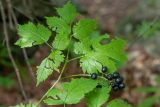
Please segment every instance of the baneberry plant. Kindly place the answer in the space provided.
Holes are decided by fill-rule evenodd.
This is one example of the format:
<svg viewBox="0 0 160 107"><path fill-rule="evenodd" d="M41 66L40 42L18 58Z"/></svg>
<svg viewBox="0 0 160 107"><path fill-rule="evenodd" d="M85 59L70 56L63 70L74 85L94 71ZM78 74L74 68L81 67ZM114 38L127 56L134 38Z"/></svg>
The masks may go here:
<svg viewBox="0 0 160 107"><path fill-rule="evenodd" d="M31 47L35 45L40 45L44 43L50 47L51 51L49 55L45 58L37 68L37 86L48 78L52 73L57 72L60 74L57 80L47 92L43 96L36 105L37 106L43 101L47 105L55 105L78 104L83 98L88 107L101 107L104 103L108 101L109 97L112 87L109 83L118 81L117 89L121 89L124 88L123 80L118 73L114 73L119 65L125 62L127 59L124 49L125 45L125 41L119 38L115 38L111 39L107 34L102 35L98 34L96 28L97 28L96 21L92 19L87 19L83 18L76 22L76 18L79 14L76 10L74 6L69 2L61 8L56 8L58 16L46 17L46 20L48 27L43 26L45 25L38 24L36 25L30 22L23 25L19 25L18 32L21 38L15 44L22 47L22 48L27 47ZM78 60L82 69L83 74L72 75L68 77L64 77L62 76L65 71L67 64L74 60ZM109 101L107 107L130 107L132 106L120 100L114 100L110 102ZM56 36L53 41L51 45L47 42L51 36L52 32L56 32ZM110 42L106 44L102 44L101 41L105 39L110 40ZM69 82L62 82L63 78L68 78L72 80ZM73 53L77 56L73 58L68 57L70 53ZM111 77L107 77L111 79L106 79L107 74L113 76L112 82ZM73 49L69 49L69 45L73 45ZM57 83L61 83L58 87L54 87ZM58 68L63 65L62 69ZM64 53L67 51L66 56Z"/></svg>

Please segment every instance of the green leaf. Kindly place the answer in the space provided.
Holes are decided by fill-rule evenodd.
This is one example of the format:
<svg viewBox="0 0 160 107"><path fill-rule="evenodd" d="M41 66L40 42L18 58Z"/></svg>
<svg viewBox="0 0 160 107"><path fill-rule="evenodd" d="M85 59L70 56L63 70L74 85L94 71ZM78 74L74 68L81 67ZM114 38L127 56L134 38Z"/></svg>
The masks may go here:
<svg viewBox="0 0 160 107"><path fill-rule="evenodd" d="M81 54L85 56L80 59L80 65L82 68L83 72L92 73L102 72L101 71L102 64L103 65L108 67L110 73L114 72L117 68L117 63L124 63L127 59L127 57L125 53L124 52L125 42L121 39L116 38L111 40L111 42L107 44L100 44L100 41L103 39L109 38L108 37L107 35L103 35L98 38L98 40L97 40L94 38L91 39L91 40L84 42L79 42L75 43L74 48L74 52L77 54ZM93 48L90 48L91 47Z"/></svg>
<svg viewBox="0 0 160 107"><path fill-rule="evenodd" d="M46 17L47 21L47 23L49 27L50 28L54 31L61 34L65 34L69 35L71 31L71 27L61 18L57 17Z"/></svg>
<svg viewBox="0 0 160 107"><path fill-rule="evenodd" d="M52 45L55 49L62 50L66 49L68 46L70 41L69 40L68 35L64 34L57 34L52 44Z"/></svg>
<svg viewBox="0 0 160 107"><path fill-rule="evenodd" d="M46 58L44 59L40 65L41 66L36 67L38 68L37 73L37 85L39 85L39 83L45 80L45 78L46 80L48 76L51 75L54 70L58 70L58 68L60 65L64 60L64 56L61 51L55 50L57 51L52 51L50 55Z"/></svg>
<svg viewBox="0 0 160 107"><path fill-rule="evenodd" d="M155 35L160 29L160 21L156 20L154 20L151 22L143 21L142 24L137 27L137 32L138 36L142 36L143 38L147 38L155 36Z"/></svg>
<svg viewBox="0 0 160 107"><path fill-rule="evenodd" d="M158 101L159 97L157 96L151 96L147 98L143 101L138 104L138 107L152 107L153 104L157 101Z"/></svg>
<svg viewBox="0 0 160 107"><path fill-rule="evenodd" d="M77 54L87 54L87 53L92 51L89 45L90 43L91 42L84 41L82 42L75 42L74 45L74 52Z"/></svg>
<svg viewBox="0 0 160 107"><path fill-rule="evenodd" d="M111 87L108 86L110 85L104 86L102 84L102 88L96 88L92 91L86 95L85 100L87 104L88 107L100 107L108 100L109 96L109 92L111 91Z"/></svg>
<svg viewBox="0 0 160 107"><path fill-rule="evenodd" d="M113 99L115 100L110 101L106 107L133 107L131 105L126 102L122 101L124 100L117 99ZM144 107L145 107L145 106L144 105Z"/></svg>
<svg viewBox="0 0 160 107"><path fill-rule="evenodd" d="M91 57L95 54L93 53L88 53L86 56L80 59L80 66L81 66L84 73L86 73L86 72L90 74L94 73L98 73L96 72L101 71L102 66L101 63L100 63L93 58Z"/></svg>
<svg viewBox="0 0 160 107"><path fill-rule="evenodd" d="M101 72L101 69L102 65L108 67L110 73L114 72L119 66L117 65L123 64L127 59L127 57L124 51L125 44L126 44L124 40L117 38L113 39L107 44L102 44L101 41L103 41L105 39L109 40L109 35L105 34L105 35L100 36L100 34L95 32L96 28L96 23L92 20L87 19L83 19L79 21L75 27L74 25L73 34L74 32L74 37L80 41L74 44L74 53L80 55L85 56L80 59L80 65L82 68L83 72L88 73L94 73Z"/></svg>
<svg viewBox="0 0 160 107"><path fill-rule="evenodd" d="M160 90L156 87L140 87L142 88L138 88L137 91L143 93L155 93Z"/></svg>
<svg viewBox="0 0 160 107"><path fill-rule="evenodd" d="M121 62L125 62L127 59L127 57L125 53L124 54L124 50L126 43L124 40L117 38L113 39L112 40L110 43L103 46L102 47L99 51L102 52L100 51L106 52L103 54L105 54L109 57Z"/></svg>
<svg viewBox="0 0 160 107"><path fill-rule="evenodd" d="M61 87L58 89L52 89L52 90L47 96L49 97L43 101L48 105L70 104L77 104L83 97L84 99L85 94L91 91L96 87L97 83L97 81L91 79L81 78L79 79L73 79L70 83L68 82L63 83Z"/></svg>
<svg viewBox="0 0 160 107"><path fill-rule="evenodd" d="M52 44L52 45L55 49L62 50L66 49L69 44L69 36L71 32L71 28L63 19L56 17L47 17L46 20L47 18L47 23L51 29L57 33L55 38Z"/></svg>
<svg viewBox="0 0 160 107"><path fill-rule="evenodd" d="M102 44L100 42L105 39L109 39L109 35L107 34L105 34L101 36L98 35L91 38L91 43L94 49L96 49L100 47L101 47Z"/></svg>
<svg viewBox="0 0 160 107"><path fill-rule="evenodd" d="M96 26L96 21L91 19L82 19L74 26L73 31L73 36L81 41L85 40L90 36L93 31L94 33L95 28L96 30L97 24Z"/></svg>
<svg viewBox="0 0 160 107"><path fill-rule="evenodd" d="M78 14L74 5L69 2L66 4L61 8L57 8L57 12L62 19L64 19L69 25L72 21L73 23L73 21L78 15Z"/></svg>
<svg viewBox="0 0 160 107"><path fill-rule="evenodd" d="M18 28L18 33L20 36L21 37L15 44L22 47L22 48L25 47L30 47L35 45L39 45L44 43L48 41L49 37L51 36L51 32L44 26L40 24L37 25L37 26L30 22L27 24L23 25L19 25Z"/></svg>

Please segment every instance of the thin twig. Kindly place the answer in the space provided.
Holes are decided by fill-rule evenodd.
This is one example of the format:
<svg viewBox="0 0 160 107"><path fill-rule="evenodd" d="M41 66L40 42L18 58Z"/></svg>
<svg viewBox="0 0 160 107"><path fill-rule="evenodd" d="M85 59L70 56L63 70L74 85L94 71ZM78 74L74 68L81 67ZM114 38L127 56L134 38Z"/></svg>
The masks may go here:
<svg viewBox="0 0 160 107"><path fill-rule="evenodd" d="M27 67L29 71L29 73L34 83L35 83L35 79L34 75L33 70L29 62L29 59L26 51L24 47L23 50L22 48L24 58L27 65ZM15 14L13 10L12 5L10 0L7 0L9 5L10 5L10 11L14 22L17 29L18 23L18 22Z"/></svg>
<svg viewBox="0 0 160 107"><path fill-rule="evenodd" d="M60 81L63 74L67 65L67 61L65 61L65 63L59 76L55 83L50 87L50 88L42 97L38 102L36 105L37 107L47 95L55 86L55 85Z"/></svg>
<svg viewBox="0 0 160 107"><path fill-rule="evenodd" d="M29 69L29 73L31 77L35 84L35 78L32 67L31 66L29 62L29 59L27 54L26 49L22 48L24 49L22 49L25 60L25 61L27 65L28 71Z"/></svg>
<svg viewBox="0 0 160 107"><path fill-rule="evenodd" d="M68 48L66 57L65 62L62 69L60 74L57 80L56 81L51 87L42 97L38 102L36 105L37 107L47 95L55 86L61 79L62 76L65 71L66 66L67 66L69 54L69 50Z"/></svg>
<svg viewBox="0 0 160 107"><path fill-rule="evenodd" d="M67 61L69 62L79 59L85 56L79 56L74 58L73 58Z"/></svg>
<svg viewBox="0 0 160 107"><path fill-rule="evenodd" d="M20 85L20 89L23 96L26 102L27 100L28 102L28 99L25 92L22 82L19 72L19 70L17 66L15 61L11 52L9 41L8 33L7 28L6 21L5 16L6 18L3 6L1 0L0 2L0 6L1 14L3 22L3 27L6 43L6 45L9 57L12 63L17 77L19 85Z"/></svg>
<svg viewBox="0 0 160 107"><path fill-rule="evenodd" d="M76 77L90 77L92 75L88 74L75 74L77 75L73 75L62 78L62 79L66 79ZM102 76L98 76L98 78L102 79L107 80L106 78Z"/></svg>

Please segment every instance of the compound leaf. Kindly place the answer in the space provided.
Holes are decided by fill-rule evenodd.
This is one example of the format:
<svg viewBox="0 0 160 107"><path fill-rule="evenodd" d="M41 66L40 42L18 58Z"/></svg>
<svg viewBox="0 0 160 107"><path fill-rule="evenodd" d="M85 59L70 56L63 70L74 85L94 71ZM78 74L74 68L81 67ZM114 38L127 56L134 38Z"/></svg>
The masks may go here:
<svg viewBox="0 0 160 107"><path fill-rule="evenodd" d="M91 40L84 42L79 42L75 43L74 48L74 52L77 54L81 54L85 56L80 59L80 65L82 68L83 72L92 73L102 72L101 71L102 65L108 67L110 73L114 72L117 68L117 62L122 63L123 63L127 60L126 53L125 55L124 50L125 42L121 39L116 38L111 40L110 43L106 44L100 44L100 41L103 39L105 39L109 37L106 35L102 36L100 36L97 41L95 38L92 38Z"/></svg>
<svg viewBox="0 0 160 107"><path fill-rule="evenodd" d="M85 94L91 91L96 87L97 83L97 81L91 79L81 78L79 79L73 79L70 83L68 82L63 83L61 87L58 89L52 89L52 90L48 95L47 94L48 98L44 100L45 103L49 105L65 104L75 104L79 102L80 102L81 99L84 98Z"/></svg>
<svg viewBox="0 0 160 107"><path fill-rule="evenodd" d="M71 28L63 19L56 17L47 17L46 20L47 18L47 23L51 29L57 33L55 38L52 44L52 45L55 49L62 50L66 49L69 44L69 35L71 32Z"/></svg>
<svg viewBox="0 0 160 107"><path fill-rule="evenodd" d="M61 51L55 50L57 51L52 51L50 55L46 58L44 59L40 65L41 66L36 67L38 68L37 73L37 85L39 85L39 83L45 80L45 78L46 80L48 76L51 75L54 70L58 70L59 65L60 67L61 62L65 61L64 60L64 56Z"/></svg>
<svg viewBox="0 0 160 107"><path fill-rule="evenodd" d="M28 24L23 25L19 25L18 28L18 34L19 34L21 38L15 43L17 45L22 47L20 48L26 47L30 47L34 45L39 45L44 43L48 41L48 40L51 35L51 34L50 30L49 30L44 26L40 24L36 25L32 24L34 23L29 22Z"/></svg>

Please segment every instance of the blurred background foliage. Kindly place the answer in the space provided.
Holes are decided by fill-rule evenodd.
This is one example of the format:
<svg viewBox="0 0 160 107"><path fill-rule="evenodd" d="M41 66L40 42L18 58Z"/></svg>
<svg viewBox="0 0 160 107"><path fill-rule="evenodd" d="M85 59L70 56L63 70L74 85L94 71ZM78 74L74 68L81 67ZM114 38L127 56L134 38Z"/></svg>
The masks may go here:
<svg viewBox="0 0 160 107"><path fill-rule="evenodd" d="M127 88L122 92L111 94L113 98L118 96L126 100L131 103L135 106L142 107L159 107L160 93L159 89L160 71L160 61L159 63L160 53L160 0L71 0L78 10L82 15L78 17L87 17L94 18L97 20L100 32L101 33L108 33L113 37L118 36L125 39L128 44L126 48L128 55L129 60L125 66L119 70L125 78L127 84ZM45 16L52 16L56 14L55 9L53 8L61 6L68 0L2 0L2 2L5 12L7 24L12 53L20 70L20 74L22 78L25 90L28 96L32 102L36 102L48 87L50 84L50 80L41 86L37 88L32 84L33 80L31 79L31 75L28 71L22 50L18 47L14 45L15 42L18 38L16 24L23 24L29 21L36 23L41 23L45 24ZM19 103L23 100L20 93L19 87L17 83L16 75L14 71L13 66L8 56L8 53L5 44L3 29L3 24L2 17L0 17L0 37L1 35L0 42L0 100L0 106L6 106L13 105ZM26 49L34 75L36 70L36 66L40 63L42 59L46 57L48 53L48 47L44 45L39 47L29 48ZM73 62L68 69L73 74L76 70L80 71L77 66L77 62ZM82 107L83 103L76 106ZM14 14L16 19L13 18Z"/></svg>

